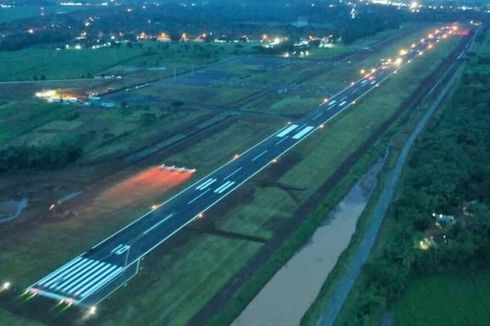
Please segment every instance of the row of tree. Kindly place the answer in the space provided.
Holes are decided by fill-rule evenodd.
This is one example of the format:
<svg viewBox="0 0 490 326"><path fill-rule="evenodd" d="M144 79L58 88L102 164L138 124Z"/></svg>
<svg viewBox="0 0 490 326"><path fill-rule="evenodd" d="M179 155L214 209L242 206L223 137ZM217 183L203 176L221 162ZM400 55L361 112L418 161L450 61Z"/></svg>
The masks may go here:
<svg viewBox="0 0 490 326"><path fill-rule="evenodd" d="M396 301L402 294L409 281L409 276L446 270L490 267L490 93L490 74L486 63L490 55L486 54L473 58L462 79L459 87L451 98L442 115L437 118L423 137L417 142L408 162L400 192L394 205L393 213L388 217L393 219L391 236L383 240L381 253L369 261L360 280L361 287L353 315L357 324L373 324L387 305ZM434 227L433 211L457 216L455 224L439 230ZM429 249L423 250L418 247L419 241L428 235L428 229L438 230L440 237ZM462 214L462 206L470 207L466 214Z"/></svg>
<svg viewBox="0 0 490 326"><path fill-rule="evenodd" d="M0 173L21 170L39 170L60 168L77 161L82 156L83 150L82 146L74 142L62 142L62 143L55 145L32 146L22 145L8 147L0 151Z"/></svg>

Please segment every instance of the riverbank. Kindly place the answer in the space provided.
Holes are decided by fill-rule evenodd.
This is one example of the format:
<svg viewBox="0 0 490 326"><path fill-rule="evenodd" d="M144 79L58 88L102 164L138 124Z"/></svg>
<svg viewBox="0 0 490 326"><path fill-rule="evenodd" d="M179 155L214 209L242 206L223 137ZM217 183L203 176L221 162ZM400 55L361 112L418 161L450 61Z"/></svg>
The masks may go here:
<svg viewBox="0 0 490 326"><path fill-rule="evenodd" d="M295 326L299 324L302 317L308 308L315 299L321 287L328 275L335 265L340 255L348 245L355 230L357 222L372 194L377 184L377 177L385 162L386 156L372 166L369 170L351 189L348 193L329 215L309 240L272 278L233 323L234 326L271 325Z"/></svg>

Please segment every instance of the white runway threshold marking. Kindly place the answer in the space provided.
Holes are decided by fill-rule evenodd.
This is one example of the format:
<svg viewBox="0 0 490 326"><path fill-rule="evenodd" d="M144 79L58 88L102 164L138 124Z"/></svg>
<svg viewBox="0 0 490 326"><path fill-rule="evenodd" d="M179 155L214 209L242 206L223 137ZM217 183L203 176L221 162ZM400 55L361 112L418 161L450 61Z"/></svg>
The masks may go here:
<svg viewBox="0 0 490 326"><path fill-rule="evenodd" d="M214 192L220 194L222 193L227 189L229 188L234 184L236 183L232 181L228 181L225 183L214 191Z"/></svg>
<svg viewBox="0 0 490 326"><path fill-rule="evenodd" d="M276 137L283 137L290 133L291 132L299 126L295 124L293 124L291 125L276 135Z"/></svg>
<svg viewBox="0 0 490 326"><path fill-rule="evenodd" d="M209 179L200 185L195 188L197 190L202 190L209 186L218 180L214 178L211 178Z"/></svg>
<svg viewBox="0 0 490 326"><path fill-rule="evenodd" d="M105 262L81 257L78 257L47 276L34 285L34 288L46 292L51 292L57 295L65 296L69 299L72 295L77 300L82 300L110 281L122 272L123 267Z"/></svg>
<svg viewBox="0 0 490 326"><path fill-rule="evenodd" d="M306 127L297 133L291 138L296 140L299 139L304 136L309 132L315 128L312 126L308 126Z"/></svg>
<svg viewBox="0 0 490 326"><path fill-rule="evenodd" d="M283 138L277 142L276 141L276 145L278 145L284 141L288 139L289 139L289 137L285 137Z"/></svg>

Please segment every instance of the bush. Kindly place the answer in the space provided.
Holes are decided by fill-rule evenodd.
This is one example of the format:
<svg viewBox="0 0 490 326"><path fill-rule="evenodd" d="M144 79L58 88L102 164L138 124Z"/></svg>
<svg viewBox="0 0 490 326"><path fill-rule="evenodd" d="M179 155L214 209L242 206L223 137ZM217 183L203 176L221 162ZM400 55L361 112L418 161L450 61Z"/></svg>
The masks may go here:
<svg viewBox="0 0 490 326"><path fill-rule="evenodd" d="M53 169L63 167L78 160L82 155L83 149L77 144L64 142L58 145L42 146L12 146L0 151L0 173L5 172L21 170L48 169Z"/></svg>

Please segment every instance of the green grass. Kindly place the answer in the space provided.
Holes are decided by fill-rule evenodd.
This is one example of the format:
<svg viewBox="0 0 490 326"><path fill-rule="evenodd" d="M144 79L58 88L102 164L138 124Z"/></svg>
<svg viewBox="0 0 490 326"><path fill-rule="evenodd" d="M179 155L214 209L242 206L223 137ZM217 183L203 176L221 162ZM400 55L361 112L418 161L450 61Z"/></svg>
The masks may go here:
<svg viewBox="0 0 490 326"><path fill-rule="evenodd" d="M359 70L370 66L371 64L379 62L380 59L389 56L396 56L400 48L409 46L415 40L417 40L424 36L435 27L421 26L416 25L418 29L412 26L405 29L410 31L407 36L401 37L385 48L381 52L371 56L359 62L343 62L340 66L332 67L317 64L306 66L302 66L299 70L297 65L286 66L274 72L273 76L281 74L289 78L294 75L297 78L314 74L320 69L325 69L325 73L319 75L308 79L296 87L290 88L287 93L271 95L266 101L268 105L260 107L260 111L265 109L269 112L284 114L292 116L307 112L314 104L318 104L322 101L324 97L329 97L348 85L353 81L360 78ZM410 87L416 86L410 81L406 84ZM266 74L261 78L268 78Z"/></svg>
<svg viewBox="0 0 490 326"><path fill-rule="evenodd" d="M78 139L83 146L84 154L83 159L88 160L100 159L115 154L121 154L136 151L153 139L160 138L165 134L175 133L188 126L210 117L210 114L204 111L179 110L168 107L146 107L114 108L109 110L99 109L91 110L79 106L26 102L13 103L0 108L0 147L11 145L51 145L56 144L63 140ZM148 125L143 118L144 114L149 114L156 118L154 122Z"/></svg>
<svg viewBox="0 0 490 326"><path fill-rule="evenodd" d="M119 49L113 48L70 50L59 50L35 47L12 52L0 52L0 81L27 80L33 80L35 75L38 79L43 75L48 79L80 78L89 74L94 74L106 69L118 63L144 54L144 51L138 48L130 49L123 47Z"/></svg>
<svg viewBox="0 0 490 326"><path fill-rule="evenodd" d="M245 118L243 117L230 123L227 127L220 131L210 135L203 137L192 146L176 154L169 156L167 160L173 164L187 166L197 169L195 178L206 175L217 167L231 160L235 154L240 153L254 145L258 141L268 136L274 131L283 126L283 122L271 120L261 120L254 118Z"/></svg>
<svg viewBox="0 0 490 326"><path fill-rule="evenodd" d="M108 313L106 317L109 325L118 322L155 320L161 323L178 325L185 324L213 295L226 280L230 279L248 259L254 255L260 247L257 243L238 241L222 237L212 237L212 242L206 234L187 234L184 238L189 239L169 252L159 250L145 260L151 270L139 276L128 285L127 289L117 293L106 302ZM324 131L313 137L292 152L289 156L299 156L303 158L299 163L291 167L286 174L279 178L279 182L305 187L305 191L298 193L299 202L306 200L340 165L343 159L358 146L371 131L363 128L368 120L373 125L381 122L386 116L373 114L374 107L369 110L356 111L343 116ZM261 187L260 182L248 185L252 192L250 199L248 194L225 210L218 208L207 214L214 219L218 229L263 237L267 239L275 235L276 230L272 225L288 221L298 205L287 193L275 187ZM245 144L231 142L227 145L222 142L236 132L224 133L207 138L189 151L173 156L171 161L184 162L195 161L196 156L200 158L200 164L211 163L207 158L222 159L229 159L234 152L239 152L246 148ZM118 308L125 307L130 292L133 299L136 295L142 304L143 313L138 309ZM158 311L144 308L143 304L148 307L159 305ZM182 270L188 271L189 275L181 279ZM185 270L183 265L193 267ZM319 171L314 176L312 170ZM214 250L209 249L211 242ZM332 159L325 160L326 155ZM152 288L147 292L141 290ZM384 112L389 115L389 109ZM242 128L242 133L248 128ZM174 286L176 281L180 286ZM361 129L361 133L355 132ZM180 305L176 306L176 300Z"/></svg>
<svg viewBox="0 0 490 326"><path fill-rule="evenodd" d="M328 279L322 290L321 294L304 319L303 325L314 325L318 320L343 274L353 256L357 252L357 247L371 215L376 201L382 190L380 187L373 196L361 219L353 242L343 256L332 277ZM356 305L360 296L362 295L362 291L365 287L365 281L361 276L355 284L345 303L343 308L336 321L336 325L351 325L355 323L356 314L361 314L357 309ZM414 127L414 123L419 120L431 102L424 103L411 114L409 124L393 140L392 148L396 152L390 154L391 158L387 165L388 170L393 164L397 151L399 151L410 131ZM377 242L370 257L377 257L384 250L384 246L393 236L399 226L398 221L391 219L385 219L379 233ZM371 311L369 314L363 314L367 317L363 322L370 323L377 323L381 315ZM383 183L389 170L382 175L381 184ZM449 47L442 52L449 52ZM388 214L392 214L391 210Z"/></svg>
<svg viewBox="0 0 490 326"><path fill-rule="evenodd" d="M184 238L189 239L170 252L164 248L159 249L145 259L143 270L135 280L129 283L127 290L122 289L102 305L100 313L109 324L131 320L143 323L148 318L154 318L165 325L169 319L178 324L195 313L224 282L241 268L246 261L242 257L251 256L260 247L260 243L225 238L202 234L189 233ZM39 225L35 228L22 231L23 236L19 238L12 233L2 235L0 261L10 263L0 264L0 275L7 277L21 289L43 275L57 267L146 212L152 203L163 201L169 197L170 193L160 193L134 205L115 209L111 207L91 205L81 211L77 218ZM198 167L198 172L191 182L231 158L234 153L250 146L279 127L275 122L267 121L240 119L222 131L206 137L189 149L169 158L173 162L181 162L187 166ZM140 304L131 308L120 309L122 304L136 293ZM8 244L10 235L16 238L14 247ZM42 252L51 253L40 259ZM29 266L25 266L25 261L33 261ZM59 316L50 315L55 321ZM179 189L174 189L171 193L175 193ZM175 282L179 282L179 287L175 286ZM159 308L154 310L156 304Z"/></svg>
<svg viewBox="0 0 490 326"><path fill-rule="evenodd" d="M346 54L350 54L363 49L369 48L378 42L386 39L398 34L402 32L409 31L414 28L414 24L407 24L402 26L398 29L389 29L375 34L369 37L364 38L357 40L351 44L347 45L341 44L336 44L331 48L320 48L311 50L310 58L325 59L339 55Z"/></svg>
<svg viewBox="0 0 490 326"><path fill-rule="evenodd" d="M159 87L156 85L151 87L145 88L138 92L138 94L156 96L167 101L182 101L185 103L200 104L218 106L227 106L241 99L246 96L250 96L255 91L259 90L253 87L221 86L216 86L212 87L206 86L174 85Z"/></svg>
<svg viewBox="0 0 490 326"><path fill-rule="evenodd" d="M112 323L137 323L183 324L211 298L227 280L231 278L260 247L258 243L207 235L185 230L174 246L158 249L145 259L142 273L102 305L101 322ZM403 89L404 80L413 81L410 76L419 72L415 65L405 74L401 73L383 89L376 90L368 101L363 101L333 121L323 130L296 148L280 161L300 158L299 163L292 166L279 178L280 182L305 187L304 191L297 193L299 203L277 187L264 187L258 181L247 186L252 192L234 203L231 207L212 217L219 229L271 238L275 233L274 224L288 221L299 204L305 201L341 164L344 158L361 144L374 128L384 121L394 110L403 97L394 95L385 98L379 95ZM27 231L16 243L15 249L1 250L0 261L9 261L9 264L0 264L0 275L16 275L15 282L25 286L31 281L49 271L133 219L148 208L150 201L167 198L167 194L151 198L137 207L125 208L120 212L102 209L96 214L83 215L78 218L45 225ZM204 138L189 149L169 158L171 161L198 168L199 175L230 159L234 153L242 151L278 127L268 121L239 120L239 125L233 125L219 133ZM267 278L260 274L260 281L244 291L258 291ZM230 309L236 312L246 303L233 301ZM292 251L303 242L299 241L287 244ZM57 253L40 260L41 252ZM27 260L33 261L28 270L21 262ZM135 307L128 304L129 300L141 302ZM267 275L281 266L273 265ZM87 235L80 239L79 234Z"/></svg>
<svg viewBox="0 0 490 326"><path fill-rule="evenodd" d="M48 79L80 78L102 72L113 73L124 71L124 67L148 68L164 66L168 68L159 73L164 76L173 74L173 64L177 65L177 71L190 70L193 66L197 68L203 65L231 55L251 53L251 47L247 45L239 48L232 44L225 44L221 45L196 43L174 43L140 42L129 48L126 44L122 44L118 47L111 47L96 49L66 49L58 50L46 47L34 47L11 52L0 52L0 81L31 80L35 77L40 78L43 74Z"/></svg>
<svg viewBox="0 0 490 326"><path fill-rule="evenodd" d="M27 326L25 325L34 326L39 326L43 325L42 323L34 321L30 321L24 320L15 315L10 313L3 310L0 310L0 321L3 325L18 326Z"/></svg>
<svg viewBox="0 0 490 326"><path fill-rule="evenodd" d="M70 116L76 109L68 106L43 104L33 105L30 103L17 103L0 107L0 147L22 135L30 132L43 125L55 120L63 120Z"/></svg>
<svg viewBox="0 0 490 326"><path fill-rule="evenodd" d="M395 78L371 94L367 98L331 123L322 131L293 151L291 155L298 155L303 159L278 180L279 182L306 188L303 192L297 193L297 197L302 201L309 197L329 175L336 171L347 155L356 149L377 126L388 118L405 98L409 96L424 76L430 72L455 44L451 43L431 56L399 73ZM274 188L256 188L254 190L253 202L235 206L223 219L228 230L240 232L244 223L247 231L256 234L267 234L269 222L291 218L290 212L296 207L290 197ZM271 271L274 267L269 266L262 269L257 278L244 287L238 298L230 304L229 309L215 319L221 323L230 323L230 317L239 312L243 306L261 287L268 277L272 276ZM252 227L250 220L263 224ZM231 226L233 218L238 216L239 220ZM402 87L409 84L414 84L409 87ZM313 175L310 171L317 171ZM256 216L259 211L261 216Z"/></svg>
<svg viewBox="0 0 490 326"><path fill-rule="evenodd" d="M430 325L435 326L488 325L490 318L490 271L462 271L457 273L415 277L411 280L407 289L394 311L394 326L407 326Z"/></svg>

